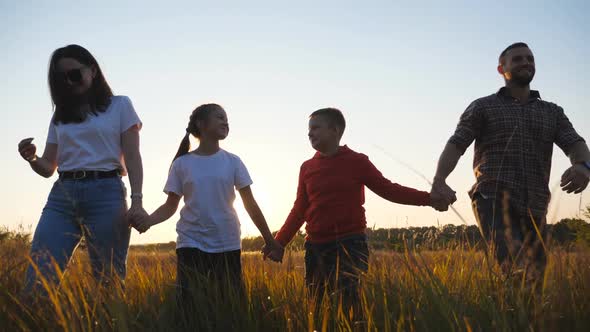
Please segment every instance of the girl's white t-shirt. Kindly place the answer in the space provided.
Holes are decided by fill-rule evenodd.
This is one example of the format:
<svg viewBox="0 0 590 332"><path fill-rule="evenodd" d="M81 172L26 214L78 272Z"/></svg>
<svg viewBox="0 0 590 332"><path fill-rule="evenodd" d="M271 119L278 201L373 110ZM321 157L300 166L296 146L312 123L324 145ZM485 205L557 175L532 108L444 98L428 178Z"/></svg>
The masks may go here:
<svg viewBox="0 0 590 332"><path fill-rule="evenodd" d="M180 219L177 223L176 229L178 234L176 248L196 248L209 253L218 253L241 249L240 226L239 219L233 205L236 196L235 191L251 185L252 181L246 168L239 157L222 149L210 156L201 156L194 153L189 153L180 157L174 161L170 170L168 179L164 189L165 194L171 192L184 197L185 204L180 213Z"/></svg>
<svg viewBox="0 0 590 332"><path fill-rule="evenodd" d="M57 144L57 165L59 171L89 170L106 171L118 169L125 175L126 171L121 146L121 134L136 124L141 127L141 122L128 96L112 96L110 104L106 110L95 115L91 114L81 123L55 124L51 120L48 132L47 143Z"/></svg>

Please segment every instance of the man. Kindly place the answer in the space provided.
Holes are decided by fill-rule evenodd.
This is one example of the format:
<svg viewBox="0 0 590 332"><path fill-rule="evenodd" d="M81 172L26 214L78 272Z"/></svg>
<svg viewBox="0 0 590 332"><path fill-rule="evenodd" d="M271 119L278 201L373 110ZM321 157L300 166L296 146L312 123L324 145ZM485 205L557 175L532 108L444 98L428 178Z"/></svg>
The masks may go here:
<svg viewBox="0 0 590 332"><path fill-rule="evenodd" d="M560 106L542 100L538 91L531 90L529 85L535 74L535 63L533 54L526 43L516 43L507 47L500 55L497 70L504 77L505 86L496 93L473 101L462 115L453 136L448 141L440 157L432 186L433 200L444 198L450 204L456 199L455 192L445 183L446 177L452 172L461 156L475 139L474 170L476 182L470 192L474 213L484 236L491 244L502 270L508 274L523 272L529 282L543 275L547 260L543 239L545 231L547 209L550 199L549 182L553 144L557 144L570 159L572 166L566 170L561 179L561 188L568 193L580 193L587 187L590 175L590 153L584 139L577 134Z"/></svg>

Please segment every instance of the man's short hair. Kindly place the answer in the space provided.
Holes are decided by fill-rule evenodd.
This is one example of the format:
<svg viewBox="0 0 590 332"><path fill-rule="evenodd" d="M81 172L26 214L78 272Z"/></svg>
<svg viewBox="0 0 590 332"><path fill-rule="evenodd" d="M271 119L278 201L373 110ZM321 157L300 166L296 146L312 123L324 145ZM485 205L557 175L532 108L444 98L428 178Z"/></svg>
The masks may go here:
<svg viewBox="0 0 590 332"><path fill-rule="evenodd" d="M346 126L346 122L344 117L341 111L335 108L323 108L315 111L310 115L310 119L317 116L320 116L325 119L326 119L329 125L337 128L341 130L341 135L343 134Z"/></svg>
<svg viewBox="0 0 590 332"><path fill-rule="evenodd" d="M524 47L529 48L529 47L526 43L522 42L517 42L510 45L502 51L499 57L499 62L500 64L504 64L505 62L505 56L507 53L509 51L516 48Z"/></svg>

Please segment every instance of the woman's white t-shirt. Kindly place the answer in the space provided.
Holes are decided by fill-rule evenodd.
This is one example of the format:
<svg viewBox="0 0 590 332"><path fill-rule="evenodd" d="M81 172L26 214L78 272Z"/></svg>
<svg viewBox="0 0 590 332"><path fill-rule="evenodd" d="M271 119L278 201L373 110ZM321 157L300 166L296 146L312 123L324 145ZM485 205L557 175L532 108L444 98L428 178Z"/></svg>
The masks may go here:
<svg viewBox="0 0 590 332"><path fill-rule="evenodd" d="M164 189L165 194L171 192L184 197L185 204L180 213L180 219L177 223L176 229L178 234L176 247L181 248L185 247L196 248L209 253L217 253L241 249L240 226L239 219L233 205L236 196L235 191L251 185L252 181L246 168L238 156L221 149L213 155L205 156L189 153L180 157L174 161L170 170L168 179Z"/></svg>
<svg viewBox="0 0 590 332"><path fill-rule="evenodd" d="M57 165L59 171L89 170L108 171L119 169L124 174L126 173L121 146L121 134L136 124L141 127L141 122L135 111L130 99L126 96L112 96L110 104L106 110L95 115L91 114L81 123L55 124L51 121L48 132L47 143L57 144Z"/></svg>

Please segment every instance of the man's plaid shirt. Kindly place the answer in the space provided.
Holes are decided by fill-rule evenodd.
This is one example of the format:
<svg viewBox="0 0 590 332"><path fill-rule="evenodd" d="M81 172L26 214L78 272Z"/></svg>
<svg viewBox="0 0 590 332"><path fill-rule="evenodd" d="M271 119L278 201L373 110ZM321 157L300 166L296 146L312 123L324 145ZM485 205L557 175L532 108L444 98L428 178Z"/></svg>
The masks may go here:
<svg viewBox="0 0 590 332"><path fill-rule="evenodd" d="M486 198L502 198L504 192L508 192L512 204L524 215L528 214L528 208L536 216L545 216L550 198L549 181L554 142L567 154L574 143L584 140L575 130L560 106L541 100L538 91L531 91L529 100L523 105L509 94L506 88L501 88L497 93L478 99L471 103L462 115L455 132L448 142L456 145L463 153L475 139L475 151L473 165L476 181L469 193L472 198L476 192Z"/></svg>

